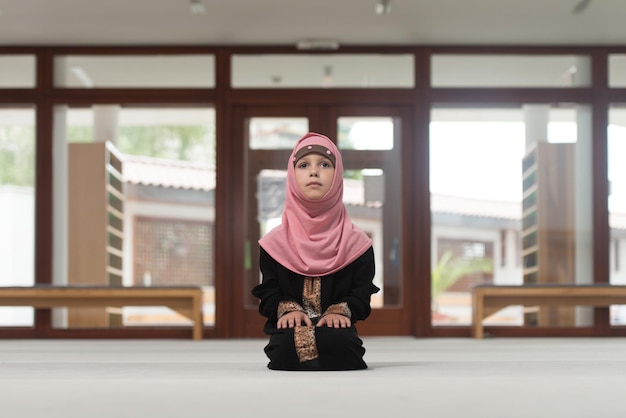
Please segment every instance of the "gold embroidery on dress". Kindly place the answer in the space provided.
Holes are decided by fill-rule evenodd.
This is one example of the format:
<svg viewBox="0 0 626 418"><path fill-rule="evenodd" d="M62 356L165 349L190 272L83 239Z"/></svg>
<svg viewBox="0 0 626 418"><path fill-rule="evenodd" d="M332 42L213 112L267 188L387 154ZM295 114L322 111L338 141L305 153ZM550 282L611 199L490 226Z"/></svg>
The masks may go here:
<svg viewBox="0 0 626 418"><path fill-rule="evenodd" d="M305 313L311 318L318 318L321 314L321 277L305 277L303 287L303 308Z"/></svg>
<svg viewBox="0 0 626 418"><path fill-rule="evenodd" d="M341 302L341 303L330 305L326 311L323 316L325 316L329 314L338 314L351 318L351 311L347 303L348 302Z"/></svg>
<svg viewBox="0 0 626 418"><path fill-rule="evenodd" d="M296 326L294 329L294 337L295 347L299 362L303 362L313 360L319 356L316 344L315 335L315 330L314 326Z"/></svg>
<svg viewBox="0 0 626 418"><path fill-rule="evenodd" d="M303 308L297 302L289 301L281 301L283 302L279 302L277 310L277 317L279 318L281 317L285 314L294 311L300 311L304 312Z"/></svg>
<svg viewBox="0 0 626 418"><path fill-rule="evenodd" d="M294 330L294 339L296 352L300 362L303 362L317 359L319 355L316 344L315 331L315 326L296 326ZM321 277L305 277L303 285L302 305L302 309L307 315L311 319L321 316Z"/></svg>

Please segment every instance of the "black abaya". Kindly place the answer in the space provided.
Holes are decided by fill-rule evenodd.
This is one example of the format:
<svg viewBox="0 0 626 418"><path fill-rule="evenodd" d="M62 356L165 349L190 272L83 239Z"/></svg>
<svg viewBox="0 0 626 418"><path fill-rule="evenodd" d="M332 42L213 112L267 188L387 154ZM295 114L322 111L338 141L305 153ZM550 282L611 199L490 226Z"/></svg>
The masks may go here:
<svg viewBox="0 0 626 418"><path fill-rule="evenodd" d="M255 287L252 293L260 299L259 312L267 318L264 331L271 336L265 352L270 360L268 368L280 370L354 370L368 368L363 359L365 351L361 340L358 335L355 323L366 318L371 312L370 301L371 295L379 290L372 282L375 270L373 248L369 249L356 260L338 272L327 276L312 278L299 275L283 267L261 248L260 264L262 276L262 283ZM293 310L300 310L306 313L314 323L313 327L302 326L294 328L277 329L278 316ZM347 328L335 328L314 326L325 313L340 313L349 317L352 325Z"/></svg>

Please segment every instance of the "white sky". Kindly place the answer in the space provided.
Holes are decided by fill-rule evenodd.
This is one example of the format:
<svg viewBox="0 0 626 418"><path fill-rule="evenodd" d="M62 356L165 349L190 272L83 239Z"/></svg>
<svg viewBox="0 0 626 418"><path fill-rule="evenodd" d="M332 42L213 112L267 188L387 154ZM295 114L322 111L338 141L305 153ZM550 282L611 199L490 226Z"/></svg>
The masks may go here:
<svg viewBox="0 0 626 418"><path fill-rule="evenodd" d="M522 161L525 151L525 137L524 122L432 122L430 126L431 141L430 146L430 187L432 193L453 195L490 200L522 201ZM626 127L611 125L609 129L608 160L608 175L612 185L612 195L609 201L611 211L626 212ZM568 122L551 122L548 128L548 142L574 142L576 138L576 124Z"/></svg>

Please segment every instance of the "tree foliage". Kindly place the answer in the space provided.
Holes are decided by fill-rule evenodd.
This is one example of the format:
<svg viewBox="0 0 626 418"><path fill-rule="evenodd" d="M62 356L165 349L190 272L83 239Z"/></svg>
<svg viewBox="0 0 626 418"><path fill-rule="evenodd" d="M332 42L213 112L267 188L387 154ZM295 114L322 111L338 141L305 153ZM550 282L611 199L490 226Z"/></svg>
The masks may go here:
<svg viewBox="0 0 626 418"><path fill-rule="evenodd" d="M214 134L208 126L126 126L120 128L119 140L117 146L122 152L127 154L177 160L200 162L215 165L215 153ZM34 130L32 126L7 125L0 127L0 185L34 186L35 178L35 141ZM91 127L83 126L69 126L67 130L68 142L91 142L93 138L93 131Z"/></svg>
<svg viewBox="0 0 626 418"><path fill-rule="evenodd" d="M437 299L441 293L458 281L462 277L475 273L491 273L493 269L493 260L486 258L454 257L453 251L446 251L442 256L431 273L432 280L431 285L432 302L436 303Z"/></svg>
<svg viewBox="0 0 626 418"><path fill-rule="evenodd" d="M35 179L35 150L34 131L32 127L28 126L0 126L0 185L33 186Z"/></svg>
<svg viewBox="0 0 626 418"><path fill-rule="evenodd" d="M207 126L125 126L120 128L119 138L117 146L120 151L127 154L177 160L202 162L215 165L215 148L212 134Z"/></svg>

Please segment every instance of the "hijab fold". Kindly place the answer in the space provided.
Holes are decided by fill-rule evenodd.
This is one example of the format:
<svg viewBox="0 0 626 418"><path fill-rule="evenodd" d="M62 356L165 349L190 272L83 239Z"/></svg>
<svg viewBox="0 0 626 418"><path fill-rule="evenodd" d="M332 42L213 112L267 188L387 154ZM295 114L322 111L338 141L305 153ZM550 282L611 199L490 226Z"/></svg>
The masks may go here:
<svg viewBox="0 0 626 418"><path fill-rule="evenodd" d="M352 223L343 201L343 166L341 156L336 146L326 136L316 133L308 133L297 142L289 159L286 186L286 199L281 224L269 232L259 240L259 244L269 255L286 268L299 274L310 277L324 276L339 271L355 260L371 247L372 241L366 234ZM335 157L335 170L331 187L321 199L313 200L306 197L297 184L294 166L296 155L302 148L316 145L321 146L331 151Z"/></svg>

